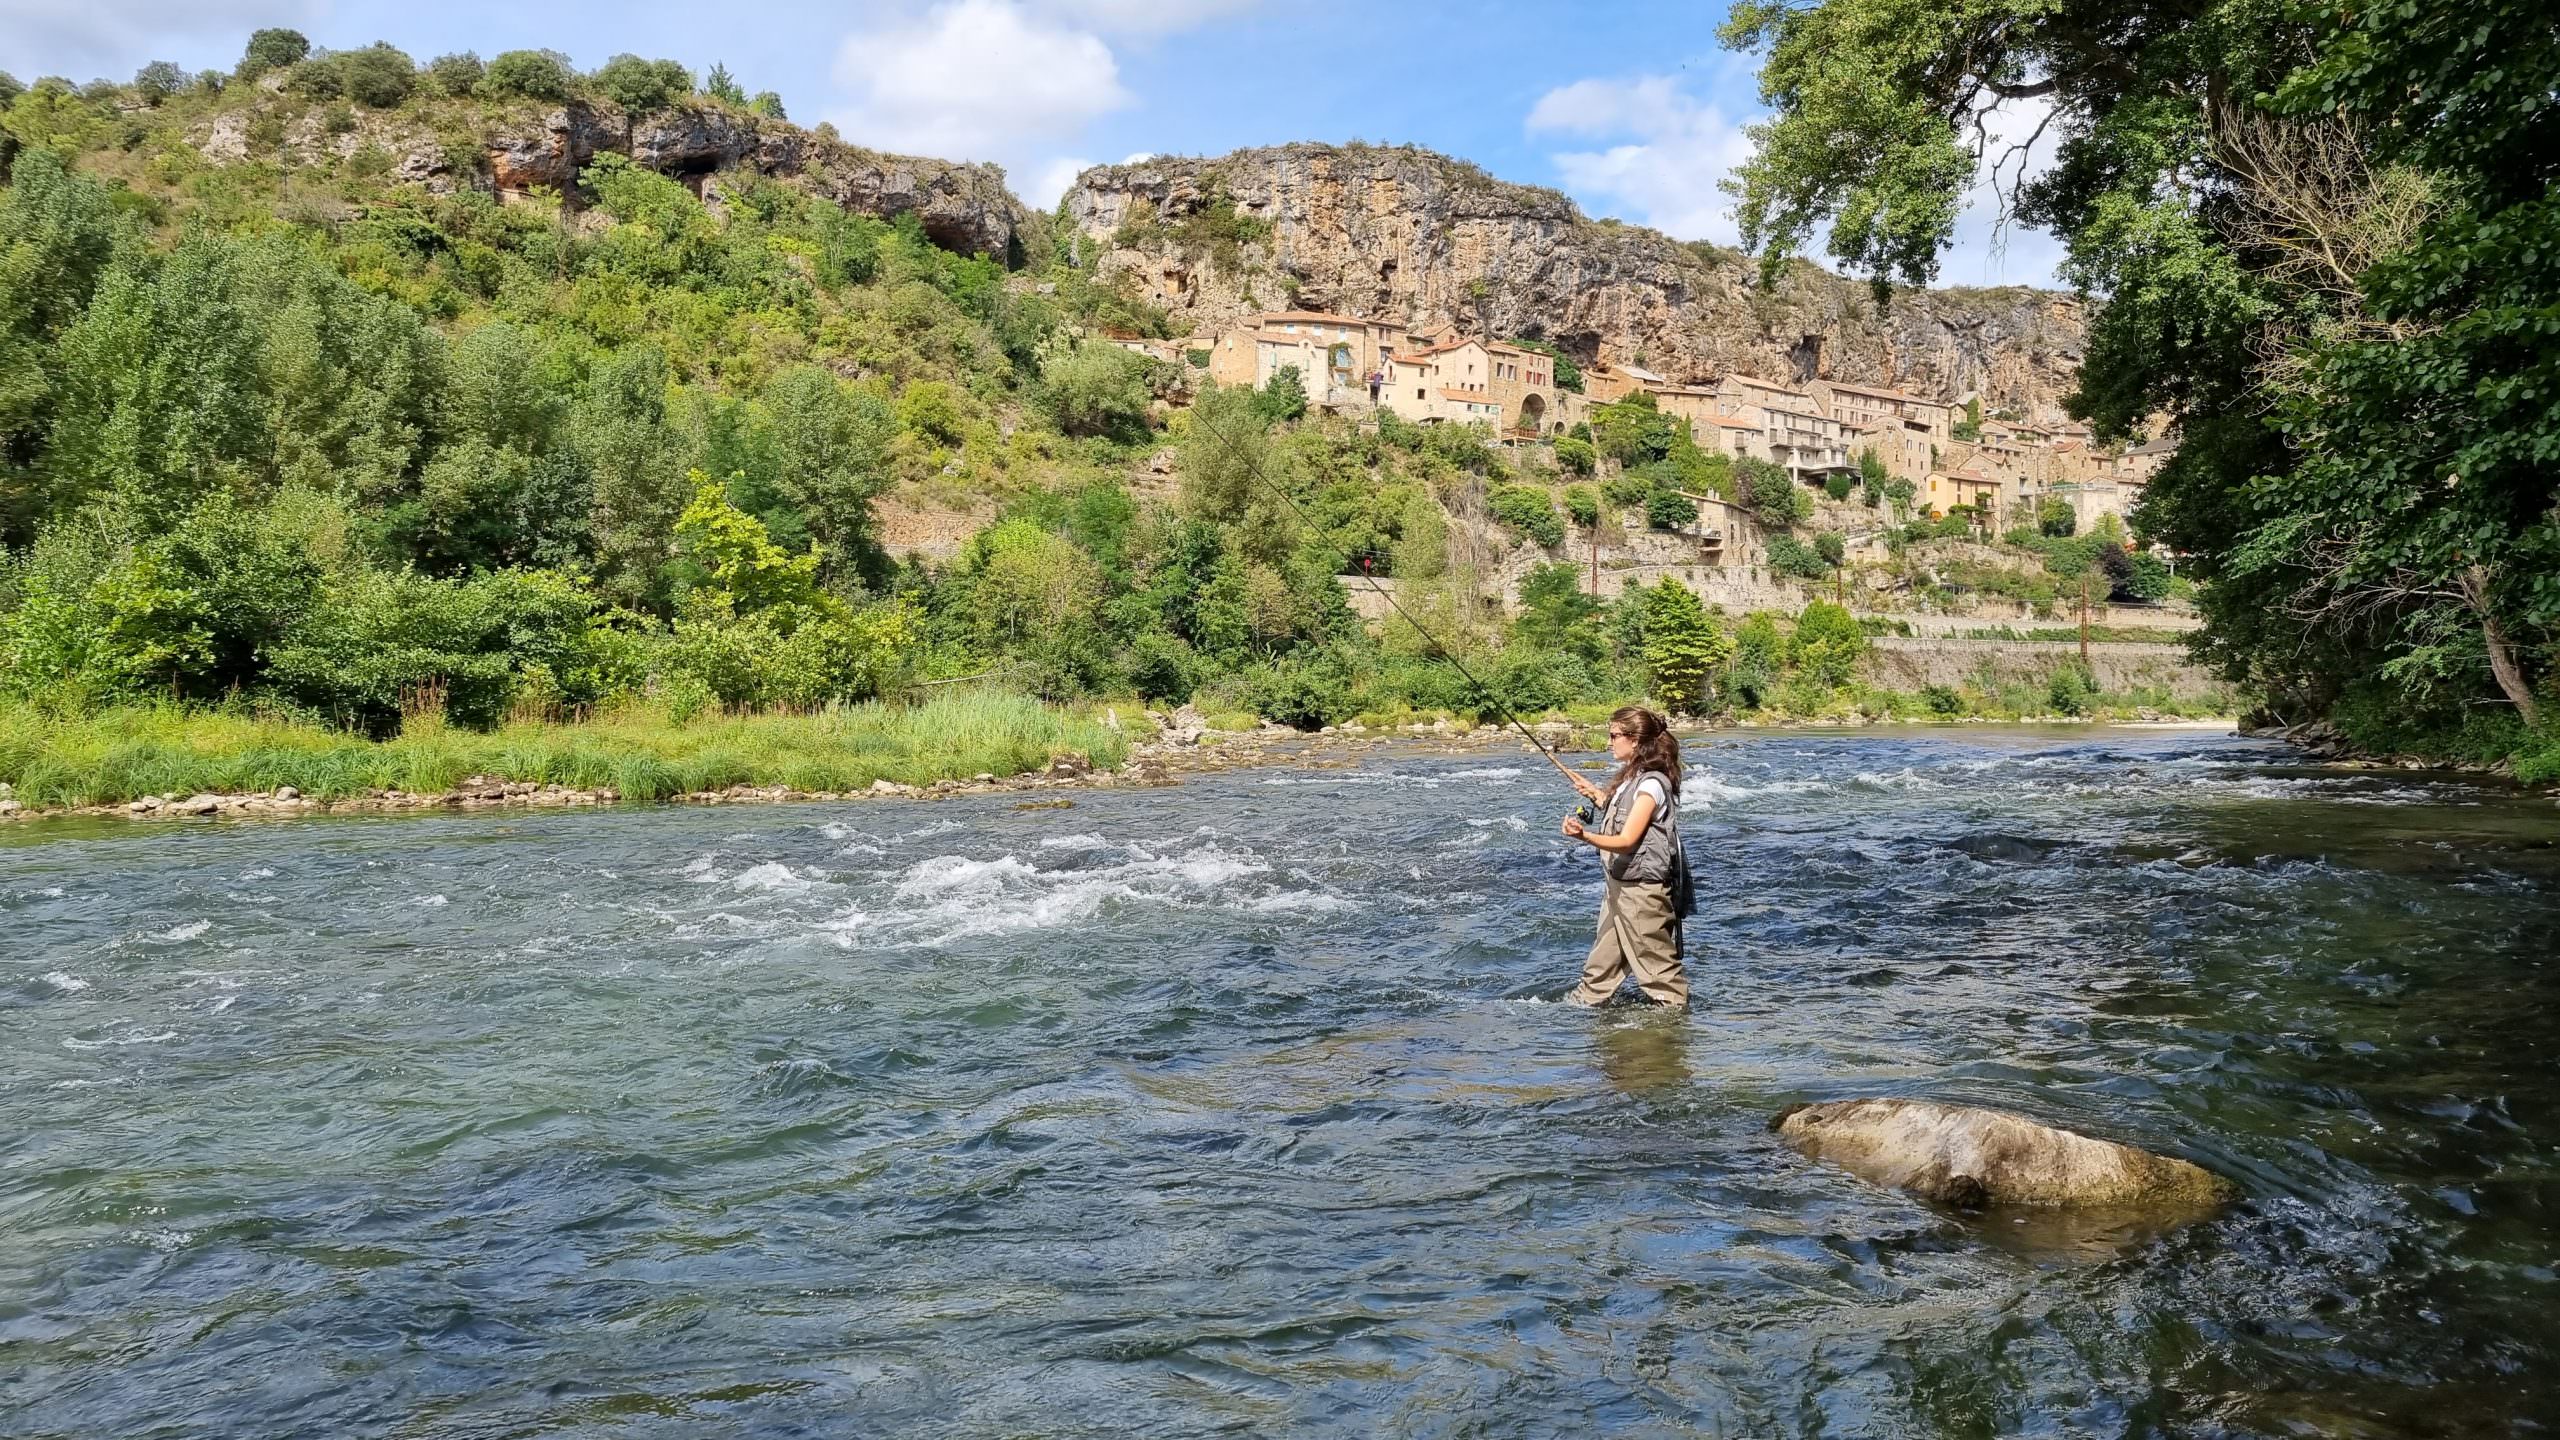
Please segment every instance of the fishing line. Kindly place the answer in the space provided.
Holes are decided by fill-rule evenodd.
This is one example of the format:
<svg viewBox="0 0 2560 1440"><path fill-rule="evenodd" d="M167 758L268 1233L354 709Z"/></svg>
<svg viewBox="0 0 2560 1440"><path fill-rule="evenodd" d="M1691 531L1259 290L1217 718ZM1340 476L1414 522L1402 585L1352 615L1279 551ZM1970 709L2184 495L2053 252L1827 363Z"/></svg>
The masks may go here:
<svg viewBox="0 0 2560 1440"><path fill-rule="evenodd" d="M1580 777L1574 774L1513 714L1494 691L1475 676L1451 650L1402 607L1391 590L1376 586L1374 577L1365 565L1357 567L1372 583L1372 589L1450 665L1490 702L1497 712L1530 743L1542 758L1579 789ZM1343 562L1346 572L1354 567L1352 557L1323 538L1323 532L1292 496L1265 476L1257 459L1234 442L1196 409L1192 412L1195 422L1218 440L1234 458L1241 462L1256 481L1285 504L1297 518L1308 535Z"/></svg>

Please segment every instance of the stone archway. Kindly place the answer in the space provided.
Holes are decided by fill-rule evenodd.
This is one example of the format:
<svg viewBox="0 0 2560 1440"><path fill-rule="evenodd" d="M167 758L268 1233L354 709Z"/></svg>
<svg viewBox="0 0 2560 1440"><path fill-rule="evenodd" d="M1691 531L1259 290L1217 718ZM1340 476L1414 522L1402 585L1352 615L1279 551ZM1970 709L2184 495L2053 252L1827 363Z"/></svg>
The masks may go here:
<svg viewBox="0 0 2560 1440"><path fill-rule="evenodd" d="M1533 434L1542 434L1545 430L1545 419L1546 403L1542 395L1530 393L1523 396L1520 405L1518 429Z"/></svg>

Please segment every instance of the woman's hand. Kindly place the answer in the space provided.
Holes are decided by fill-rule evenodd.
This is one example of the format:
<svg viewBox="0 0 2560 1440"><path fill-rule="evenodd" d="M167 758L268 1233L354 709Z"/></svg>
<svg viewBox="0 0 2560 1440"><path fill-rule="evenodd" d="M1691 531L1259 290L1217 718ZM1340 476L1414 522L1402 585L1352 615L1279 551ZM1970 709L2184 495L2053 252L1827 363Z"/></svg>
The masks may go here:
<svg viewBox="0 0 2560 1440"><path fill-rule="evenodd" d="M1586 799L1596 804L1605 802L1606 792L1595 783L1579 776L1572 777L1576 789Z"/></svg>
<svg viewBox="0 0 2560 1440"><path fill-rule="evenodd" d="M1567 816L1562 823L1560 832L1565 838L1583 839L1585 834L1584 827L1579 819L1573 816Z"/></svg>

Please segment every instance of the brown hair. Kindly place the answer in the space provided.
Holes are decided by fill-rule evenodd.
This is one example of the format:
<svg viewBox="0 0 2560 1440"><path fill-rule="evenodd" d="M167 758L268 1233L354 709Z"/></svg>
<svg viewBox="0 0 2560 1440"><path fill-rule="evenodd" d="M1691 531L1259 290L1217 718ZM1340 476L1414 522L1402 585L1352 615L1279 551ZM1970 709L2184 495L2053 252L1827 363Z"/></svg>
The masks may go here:
<svg viewBox="0 0 2560 1440"><path fill-rule="evenodd" d="M1672 793L1678 795L1682 771L1678 743L1662 716L1643 706L1630 705L1619 709L1610 716L1610 724L1630 732L1635 737L1635 748L1631 759L1608 783L1612 791L1632 777L1647 771L1659 771L1666 777Z"/></svg>

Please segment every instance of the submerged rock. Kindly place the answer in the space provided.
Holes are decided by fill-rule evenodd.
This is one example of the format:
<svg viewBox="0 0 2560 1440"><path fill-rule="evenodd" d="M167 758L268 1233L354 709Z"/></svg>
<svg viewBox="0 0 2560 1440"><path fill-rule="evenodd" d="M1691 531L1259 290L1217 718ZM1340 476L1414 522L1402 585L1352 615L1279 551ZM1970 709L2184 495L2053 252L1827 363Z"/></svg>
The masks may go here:
<svg viewBox="0 0 2560 1440"><path fill-rule="evenodd" d="M2191 1163L2067 1131L1996 1110L1917 1099L1860 1099L1789 1107L1772 1124L1778 1134L1812 1157L1838 1165L1863 1179L1953 1206L2100 1207L2207 1213L2237 1196L2231 1183Z"/></svg>

